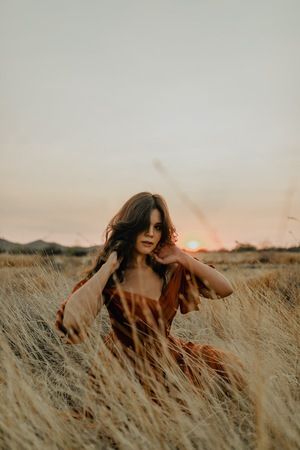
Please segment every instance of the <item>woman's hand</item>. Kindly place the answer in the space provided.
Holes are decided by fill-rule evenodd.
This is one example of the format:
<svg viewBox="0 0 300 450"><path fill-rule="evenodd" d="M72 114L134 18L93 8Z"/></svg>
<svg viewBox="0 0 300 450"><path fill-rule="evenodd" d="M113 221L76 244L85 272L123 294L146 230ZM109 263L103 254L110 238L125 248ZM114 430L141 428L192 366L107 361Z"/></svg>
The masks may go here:
<svg viewBox="0 0 300 450"><path fill-rule="evenodd" d="M181 259L182 251L182 250L178 248L175 244L167 244L157 250L155 250L152 254L158 263L164 264L179 263Z"/></svg>
<svg viewBox="0 0 300 450"><path fill-rule="evenodd" d="M121 263L123 258L119 258L118 260L118 256L116 251L112 251L109 256L106 262L104 263L108 266L112 273L118 269Z"/></svg>

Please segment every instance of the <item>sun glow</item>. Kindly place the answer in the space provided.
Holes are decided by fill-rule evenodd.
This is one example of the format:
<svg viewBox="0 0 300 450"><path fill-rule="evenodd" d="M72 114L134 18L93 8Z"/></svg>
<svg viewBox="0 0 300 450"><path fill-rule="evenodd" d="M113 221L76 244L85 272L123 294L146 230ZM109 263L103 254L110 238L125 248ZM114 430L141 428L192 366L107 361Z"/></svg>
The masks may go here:
<svg viewBox="0 0 300 450"><path fill-rule="evenodd" d="M191 240L186 243L186 247L189 249L194 250L198 249L200 244L199 241L195 240Z"/></svg>
<svg viewBox="0 0 300 450"><path fill-rule="evenodd" d="M190 240L186 241L184 246L186 250L195 251L199 250L201 248L201 244L200 241L193 239L194 240Z"/></svg>
<svg viewBox="0 0 300 450"><path fill-rule="evenodd" d="M199 235L199 231L197 230L193 231L193 230L186 231L188 232L183 231L181 235L181 238L178 243L181 248L187 251L192 252L197 252L202 250L206 248L206 244L203 239Z"/></svg>

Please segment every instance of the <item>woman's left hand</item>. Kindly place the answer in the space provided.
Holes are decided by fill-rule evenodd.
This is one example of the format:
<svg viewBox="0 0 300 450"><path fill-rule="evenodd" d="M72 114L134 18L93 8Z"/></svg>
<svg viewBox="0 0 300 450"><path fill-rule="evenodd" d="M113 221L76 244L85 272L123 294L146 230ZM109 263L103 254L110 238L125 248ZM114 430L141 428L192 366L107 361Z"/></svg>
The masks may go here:
<svg viewBox="0 0 300 450"><path fill-rule="evenodd" d="M162 264L168 264L180 262L179 261L182 254L182 250L178 248L175 244L169 245L171 244L166 244L158 250L154 250L153 255L157 262L161 263Z"/></svg>

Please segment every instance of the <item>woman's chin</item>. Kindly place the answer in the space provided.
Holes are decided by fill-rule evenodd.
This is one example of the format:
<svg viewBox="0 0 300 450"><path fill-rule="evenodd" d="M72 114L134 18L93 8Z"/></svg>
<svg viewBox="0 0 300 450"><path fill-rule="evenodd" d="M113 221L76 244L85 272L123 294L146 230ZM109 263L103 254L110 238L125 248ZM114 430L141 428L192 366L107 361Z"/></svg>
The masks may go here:
<svg viewBox="0 0 300 450"><path fill-rule="evenodd" d="M147 255L152 253L153 250L151 249L145 249L141 252L143 252L143 254Z"/></svg>
<svg viewBox="0 0 300 450"><path fill-rule="evenodd" d="M153 247L145 248L146 247L142 247L138 249L138 252L142 254L147 255L153 252Z"/></svg>

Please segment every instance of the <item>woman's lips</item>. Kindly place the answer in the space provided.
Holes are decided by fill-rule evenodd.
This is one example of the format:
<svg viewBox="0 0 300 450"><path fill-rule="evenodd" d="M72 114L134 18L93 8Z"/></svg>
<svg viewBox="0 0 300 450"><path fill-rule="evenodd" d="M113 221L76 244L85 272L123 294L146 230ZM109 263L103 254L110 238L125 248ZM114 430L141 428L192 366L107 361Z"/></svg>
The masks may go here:
<svg viewBox="0 0 300 450"><path fill-rule="evenodd" d="M142 241L142 244L145 246L149 247L153 246L153 243L146 242Z"/></svg>

